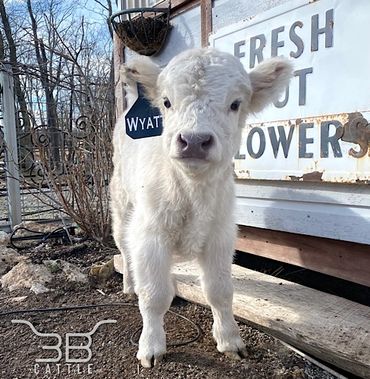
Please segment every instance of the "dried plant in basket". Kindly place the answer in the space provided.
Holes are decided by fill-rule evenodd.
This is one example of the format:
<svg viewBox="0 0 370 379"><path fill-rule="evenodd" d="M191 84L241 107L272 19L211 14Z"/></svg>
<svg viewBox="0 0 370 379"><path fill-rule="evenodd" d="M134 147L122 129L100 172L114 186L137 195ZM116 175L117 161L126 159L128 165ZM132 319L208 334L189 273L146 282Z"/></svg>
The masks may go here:
<svg viewBox="0 0 370 379"><path fill-rule="evenodd" d="M150 56L159 52L164 44L170 25L169 21L170 15L170 7L166 8L136 8L122 11L116 14L111 17L111 22L116 33L127 47L136 52L142 55Z"/></svg>

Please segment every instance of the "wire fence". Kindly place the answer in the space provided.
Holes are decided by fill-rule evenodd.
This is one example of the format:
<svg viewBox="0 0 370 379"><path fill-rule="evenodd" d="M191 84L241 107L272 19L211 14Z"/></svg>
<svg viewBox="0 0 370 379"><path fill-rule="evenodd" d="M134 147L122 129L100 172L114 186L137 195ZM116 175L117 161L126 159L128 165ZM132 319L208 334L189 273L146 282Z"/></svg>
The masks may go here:
<svg viewBox="0 0 370 379"><path fill-rule="evenodd" d="M37 147L33 143L29 144L31 131L24 132L21 127L17 131L17 145L18 157L23 157L16 162L20 167L20 195L17 200L21 210L22 221L53 221L60 218L60 214L56 209L56 203L55 194L47 185L40 183L43 188L36 188L37 181L41 178L37 170ZM4 121L4 113L3 109L4 99L4 92L2 84L0 87L0 228L8 229L10 222L9 195L7 187L7 175L8 177L7 165L14 158L7 152L5 140L5 128L10 126ZM22 121L17 110L15 116L19 116L16 124L21 125ZM16 102L13 96L12 100L16 109ZM7 75L5 72L1 75Z"/></svg>

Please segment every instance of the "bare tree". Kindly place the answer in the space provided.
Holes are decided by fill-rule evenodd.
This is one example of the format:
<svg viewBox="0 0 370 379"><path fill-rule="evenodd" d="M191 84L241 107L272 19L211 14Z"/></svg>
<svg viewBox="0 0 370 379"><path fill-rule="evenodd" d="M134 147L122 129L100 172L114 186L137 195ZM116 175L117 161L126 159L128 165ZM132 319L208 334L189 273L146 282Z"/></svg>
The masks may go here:
<svg viewBox="0 0 370 379"><path fill-rule="evenodd" d="M22 123L17 118L17 128L19 131L22 127L23 132L29 132L30 128L30 120L27 108L25 93L21 86L19 75L19 67L17 55L17 50L9 20L3 0L0 0L0 12L1 20L7 43L9 54L9 63L11 64L13 75L15 92L19 105ZM21 149L21 162L23 167L29 167L30 163L29 160L30 158L26 151L31 148L31 142L29 138L23 142L26 145L27 149ZM0 59L3 63L6 59L5 46L3 32L0 35L0 42L1 46Z"/></svg>
<svg viewBox="0 0 370 379"><path fill-rule="evenodd" d="M99 0L95 0L93 1L97 4L107 12L106 15L106 19L109 32L112 40L113 40L113 28L109 20L113 13L112 1L110 0L106 0L105 3Z"/></svg>
<svg viewBox="0 0 370 379"><path fill-rule="evenodd" d="M52 153L51 157L54 163L59 162L60 158L59 156L57 126L57 110L54 95L54 90L57 82L51 82L48 70L48 60L44 43L38 34L38 26L32 9L31 0L27 0L27 6L31 23L34 47L40 74L40 78L45 94L46 103L47 123L50 135L50 142L52 145ZM56 75L57 79L60 74L60 68Z"/></svg>
<svg viewBox="0 0 370 379"><path fill-rule="evenodd" d="M109 200L108 185L112 169L111 157L112 153L111 139L115 113L114 109L112 63L112 45L111 32L102 18L102 25L92 23L83 16L79 16L73 13L74 3L70 0L28 0L23 3L17 3L17 13L13 12L12 17L8 20L14 44L17 47L15 65L20 85L25 97L26 108L30 117L30 128L33 144L33 170L31 178L24 176L24 185L39 190L37 196L47 202L52 201L55 208L62 209L89 235L98 240L108 239L110 228L108 204ZM0 57L9 53L9 42L0 33ZM107 16L113 12L110 0L98 2ZM53 190L54 195L50 196L42 192L48 187Z"/></svg>

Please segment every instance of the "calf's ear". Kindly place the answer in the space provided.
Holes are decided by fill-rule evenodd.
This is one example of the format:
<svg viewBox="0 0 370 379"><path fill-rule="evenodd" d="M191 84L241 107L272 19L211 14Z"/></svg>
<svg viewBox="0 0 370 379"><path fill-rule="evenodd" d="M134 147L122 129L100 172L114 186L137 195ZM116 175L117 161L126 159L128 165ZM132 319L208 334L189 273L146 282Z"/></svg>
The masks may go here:
<svg viewBox="0 0 370 379"><path fill-rule="evenodd" d="M139 82L144 87L145 95L150 101L154 101L157 95L157 79L159 74L161 70L156 64L152 62L150 58L143 56L134 59L125 65L121 66L120 71L120 79L125 83L129 85L133 85Z"/></svg>
<svg viewBox="0 0 370 379"><path fill-rule="evenodd" d="M259 112L268 105L277 100L281 94L287 87L293 74L293 65L287 58L278 57L265 60L249 73L249 75L252 87L252 94L250 106L250 111L254 113Z"/></svg>

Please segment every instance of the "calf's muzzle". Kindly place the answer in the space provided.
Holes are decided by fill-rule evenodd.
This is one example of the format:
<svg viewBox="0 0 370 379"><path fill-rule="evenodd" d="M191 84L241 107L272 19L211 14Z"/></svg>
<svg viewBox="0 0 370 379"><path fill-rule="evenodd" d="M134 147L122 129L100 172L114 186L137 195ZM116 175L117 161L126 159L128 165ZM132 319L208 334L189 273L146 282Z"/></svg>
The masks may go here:
<svg viewBox="0 0 370 379"><path fill-rule="evenodd" d="M180 133L177 137L177 142L179 153L179 157L183 158L206 159L209 152L214 143L214 137L210 134L193 134Z"/></svg>

